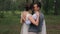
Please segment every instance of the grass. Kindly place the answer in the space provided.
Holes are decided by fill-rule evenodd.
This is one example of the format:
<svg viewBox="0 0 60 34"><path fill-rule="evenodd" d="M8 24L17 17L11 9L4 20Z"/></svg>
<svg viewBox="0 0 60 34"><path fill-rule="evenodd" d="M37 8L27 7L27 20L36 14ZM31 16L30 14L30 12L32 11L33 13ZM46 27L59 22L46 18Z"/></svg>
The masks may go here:
<svg viewBox="0 0 60 34"><path fill-rule="evenodd" d="M60 34L60 15L56 16L52 15L45 15L46 22L47 28L47 34Z"/></svg>
<svg viewBox="0 0 60 34"><path fill-rule="evenodd" d="M20 21L20 12L17 11L17 13L16 11L14 15L10 10L9 12L5 13L7 12L4 12L4 18L0 18L0 34L20 34L20 30L21 26ZM45 15L45 17L47 28L47 34L60 34L60 15L56 16L52 15Z"/></svg>
<svg viewBox="0 0 60 34"><path fill-rule="evenodd" d="M20 15L16 14L17 15L14 15L10 12L6 12L8 13L4 13L4 18L0 18L0 34L19 34L20 32Z"/></svg>

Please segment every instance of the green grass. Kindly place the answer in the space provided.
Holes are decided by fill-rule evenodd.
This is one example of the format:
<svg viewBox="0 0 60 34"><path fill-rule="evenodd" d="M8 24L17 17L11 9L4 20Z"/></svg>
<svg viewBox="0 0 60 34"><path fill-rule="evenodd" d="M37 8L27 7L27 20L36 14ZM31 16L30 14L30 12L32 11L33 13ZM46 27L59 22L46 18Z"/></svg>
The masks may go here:
<svg viewBox="0 0 60 34"><path fill-rule="evenodd" d="M56 16L52 15L45 15L46 22L47 28L47 34L60 34L60 15Z"/></svg>
<svg viewBox="0 0 60 34"><path fill-rule="evenodd" d="M20 32L20 14L18 13L17 15L17 12L14 16L11 12L12 11L6 13L5 11L4 16L4 18L0 18L0 34L19 34ZM18 14L19 14L19 15L18 16Z"/></svg>
<svg viewBox="0 0 60 34"><path fill-rule="evenodd" d="M20 34L20 30L21 26L20 21L20 12L18 11L14 13L16 14L14 14L10 11L8 12L4 12L4 18L0 18L0 34ZM45 17L47 28L47 34L60 34L60 15L56 16L52 15L45 15Z"/></svg>

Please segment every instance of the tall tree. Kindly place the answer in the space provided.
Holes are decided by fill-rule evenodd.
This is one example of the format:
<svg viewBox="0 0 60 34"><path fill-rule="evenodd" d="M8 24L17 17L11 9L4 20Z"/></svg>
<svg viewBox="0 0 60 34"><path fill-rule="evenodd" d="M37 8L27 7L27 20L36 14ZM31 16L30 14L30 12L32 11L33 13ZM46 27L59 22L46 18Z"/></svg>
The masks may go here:
<svg viewBox="0 0 60 34"><path fill-rule="evenodd" d="M49 7L48 2L49 4L49 0L44 0L44 3L43 8L46 14L48 14Z"/></svg>
<svg viewBox="0 0 60 34"><path fill-rule="evenodd" d="M54 0L55 6L55 10L54 14L57 15L57 6L56 2L57 4L56 0Z"/></svg>

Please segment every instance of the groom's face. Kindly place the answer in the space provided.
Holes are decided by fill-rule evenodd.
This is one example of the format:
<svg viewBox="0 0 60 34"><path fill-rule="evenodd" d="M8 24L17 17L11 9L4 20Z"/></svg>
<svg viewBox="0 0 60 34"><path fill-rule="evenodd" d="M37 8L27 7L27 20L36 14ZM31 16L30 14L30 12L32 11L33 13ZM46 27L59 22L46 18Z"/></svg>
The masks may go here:
<svg viewBox="0 0 60 34"><path fill-rule="evenodd" d="M39 11L39 8L37 4L35 4L33 5L34 9L33 7L34 11Z"/></svg>

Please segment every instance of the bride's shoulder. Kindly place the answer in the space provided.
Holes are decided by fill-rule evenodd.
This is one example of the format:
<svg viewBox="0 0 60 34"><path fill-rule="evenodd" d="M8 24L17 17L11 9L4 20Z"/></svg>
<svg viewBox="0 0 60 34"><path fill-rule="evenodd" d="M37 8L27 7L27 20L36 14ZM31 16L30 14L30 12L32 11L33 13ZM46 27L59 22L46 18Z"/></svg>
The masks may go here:
<svg viewBox="0 0 60 34"><path fill-rule="evenodd" d="M21 16L25 16L26 15L26 11L22 11L24 12L21 12Z"/></svg>
<svg viewBox="0 0 60 34"><path fill-rule="evenodd" d="M26 11L21 12L24 13L26 13Z"/></svg>
<svg viewBox="0 0 60 34"><path fill-rule="evenodd" d="M23 10L22 14L26 14L28 12L24 11Z"/></svg>
<svg viewBox="0 0 60 34"><path fill-rule="evenodd" d="M28 16L33 15L28 12L27 11L23 11L22 14L26 16Z"/></svg>

